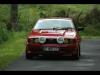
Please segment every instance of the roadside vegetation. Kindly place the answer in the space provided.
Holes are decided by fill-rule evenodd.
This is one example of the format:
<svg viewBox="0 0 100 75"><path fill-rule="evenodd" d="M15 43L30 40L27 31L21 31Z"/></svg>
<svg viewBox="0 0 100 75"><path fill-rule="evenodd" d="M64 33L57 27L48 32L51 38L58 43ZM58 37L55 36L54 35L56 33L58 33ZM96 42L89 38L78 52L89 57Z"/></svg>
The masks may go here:
<svg viewBox="0 0 100 75"><path fill-rule="evenodd" d="M4 70L8 65L9 64L13 62L11 61L14 61L19 58L22 54L23 52L24 54L26 41L26 36L27 36L25 32L22 32L18 33L20 32L15 32L11 34L13 34L13 35L10 39L9 37L9 40L8 40L2 44L0 46L0 70ZM15 33L17 35L14 35Z"/></svg>
<svg viewBox="0 0 100 75"><path fill-rule="evenodd" d="M58 17L62 17L66 18L69 17L73 19L75 23L76 26L81 26L85 27L84 31L81 31L80 33L83 39L84 38L88 39L100 38L100 31L99 33L100 27L100 5L98 4L83 4L85 5L79 4L59 4L61 5L53 4L19 4L18 7L18 30L17 32L10 29L11 28L10 23L10 17L11 9L10 4L0 4L0 68L1 70L8 66L11 62L17 59L24 53L25 49L25 45L26 39L28 35L28 34L31 30L34 25L39 18Z"/></svg>

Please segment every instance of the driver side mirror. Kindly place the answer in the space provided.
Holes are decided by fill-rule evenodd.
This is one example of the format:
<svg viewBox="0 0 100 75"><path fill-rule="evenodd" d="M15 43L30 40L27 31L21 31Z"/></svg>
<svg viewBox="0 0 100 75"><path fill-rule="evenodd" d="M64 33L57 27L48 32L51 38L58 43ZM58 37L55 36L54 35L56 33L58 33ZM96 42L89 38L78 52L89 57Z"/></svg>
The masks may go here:
<svg viewBox="0 0 100 75"><path fill-rule="evenodd" d="M84 30L84 27L78 27L77 30L79 31Z"/></svg>

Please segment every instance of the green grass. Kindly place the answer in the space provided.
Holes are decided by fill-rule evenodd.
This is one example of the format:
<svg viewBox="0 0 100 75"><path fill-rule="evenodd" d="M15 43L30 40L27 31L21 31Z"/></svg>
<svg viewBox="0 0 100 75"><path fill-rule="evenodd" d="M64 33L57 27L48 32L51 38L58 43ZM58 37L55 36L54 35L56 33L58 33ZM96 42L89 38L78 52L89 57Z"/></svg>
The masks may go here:
<svg viewBox="0 0 100 75"><path fill-rule="evenodd" d="M9 64L18 58L23 54L25 50L25 46L26 34L25 32L14 32L14 36L13 36L7 41L0 45L0 70L2 70L6 68Z"/></svg>
<svg viewBox="0 0 100 75"><path fill-rule="evenodd" d="M81 36L82 39L100 39L100 36Z"/></svg>

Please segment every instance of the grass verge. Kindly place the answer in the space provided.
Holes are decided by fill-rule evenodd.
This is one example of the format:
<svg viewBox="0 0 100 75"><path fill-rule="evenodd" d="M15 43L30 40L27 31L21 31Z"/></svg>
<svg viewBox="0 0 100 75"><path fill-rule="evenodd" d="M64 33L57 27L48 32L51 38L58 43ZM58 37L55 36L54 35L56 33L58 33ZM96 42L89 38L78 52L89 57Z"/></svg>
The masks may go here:
<svg viewBox="0 0 100 75"><path fill-rule="evenodd" d="M100 36L81 36L82 39L100 39Z"/></svg>
<svg viewBox="0 0 100 75"><path fill-rule="evenodd" d="M4 70L11 62L15 60L21 56L25 49L25 46L26 34L25 32L14 32L14 35L7 41L0 45L0 70Z"/></svg>

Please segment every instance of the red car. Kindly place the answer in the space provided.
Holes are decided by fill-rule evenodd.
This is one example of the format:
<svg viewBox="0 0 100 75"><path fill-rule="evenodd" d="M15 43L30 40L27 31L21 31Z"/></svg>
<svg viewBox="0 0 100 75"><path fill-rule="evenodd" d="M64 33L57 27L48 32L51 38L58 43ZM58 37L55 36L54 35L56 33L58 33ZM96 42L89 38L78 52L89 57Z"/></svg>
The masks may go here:
<svg viewBox="0 0 100 75"><path fill-rule="evenodd" d="M31 59L35 56L41 55L62 56L70 56L76 58L74 59L78 59L80 55L80 45L81 39L79 33L80 30L83 30L83 27L76 27L73 22L71 18L51 18L49 19L39 19L32 30L27 39L26 48L26 57L27 59Z"/></svg>

